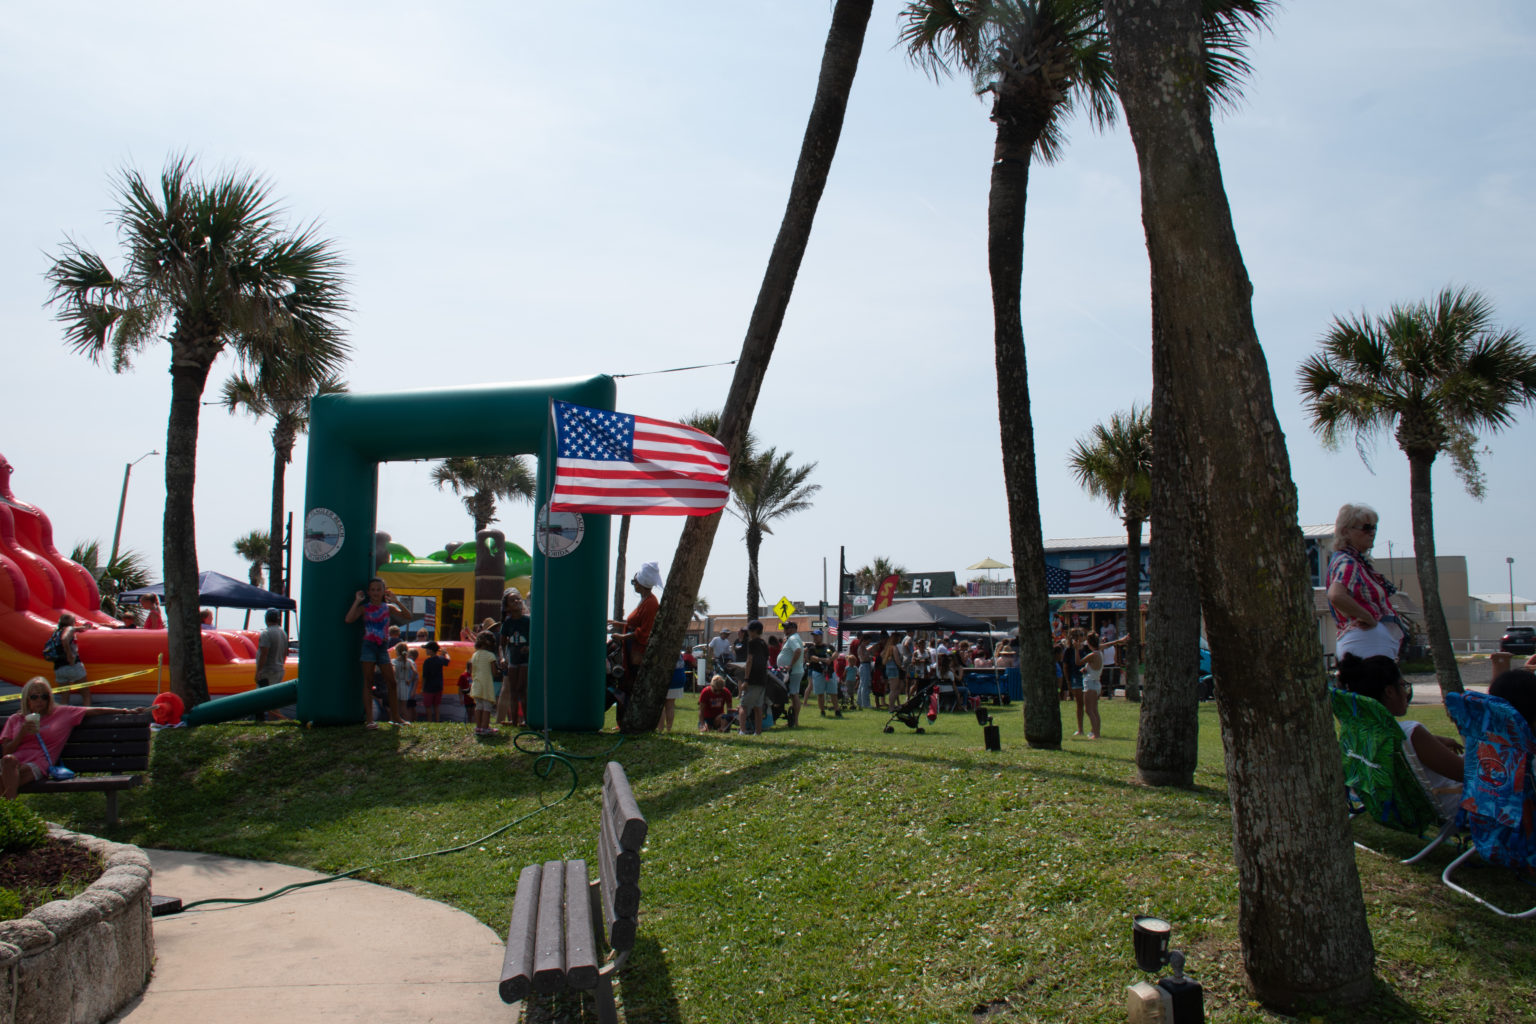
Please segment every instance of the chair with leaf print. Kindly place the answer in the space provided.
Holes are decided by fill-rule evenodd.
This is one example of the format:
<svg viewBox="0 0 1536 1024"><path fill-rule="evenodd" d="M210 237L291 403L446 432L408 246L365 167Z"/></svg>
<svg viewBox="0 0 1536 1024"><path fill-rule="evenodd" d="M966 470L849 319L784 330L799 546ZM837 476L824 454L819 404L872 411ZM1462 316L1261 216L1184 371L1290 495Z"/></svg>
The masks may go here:
<svg viewBox="0 0 1536 1024"><path fill-rule="evenodd" d="M1460 815L1446 819L1428 793L1403 753L1404 733L1394 716L1376 699L1333 687L1330 691L1334 716L1340 724L1339 740L1346 786L1359 806L1351 806L1352 817L1362 813L1388 828L1421 837L1432 827L1439 832L1429 844L1401 863L1417 863L1457 831Z"/></svg>

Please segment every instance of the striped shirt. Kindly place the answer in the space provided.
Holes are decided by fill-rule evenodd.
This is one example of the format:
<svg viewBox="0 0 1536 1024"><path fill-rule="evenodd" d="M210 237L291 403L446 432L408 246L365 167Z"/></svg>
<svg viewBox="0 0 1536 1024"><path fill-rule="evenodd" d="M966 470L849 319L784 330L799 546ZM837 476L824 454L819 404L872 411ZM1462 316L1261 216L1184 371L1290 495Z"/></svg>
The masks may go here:
<svg viewBox="0 0 1536 1024"><path fill-rule="evenodd" d="M1329 560L1327 581L1328 587L1338 580L1355 600L1378 621L1396 616L1389 597L1397 590L1370 563L1367 558L1351 548L1334 551ZM1338 633L1342 634L1359 626L1358 621L1345 615L1330 603Z"/></svg>

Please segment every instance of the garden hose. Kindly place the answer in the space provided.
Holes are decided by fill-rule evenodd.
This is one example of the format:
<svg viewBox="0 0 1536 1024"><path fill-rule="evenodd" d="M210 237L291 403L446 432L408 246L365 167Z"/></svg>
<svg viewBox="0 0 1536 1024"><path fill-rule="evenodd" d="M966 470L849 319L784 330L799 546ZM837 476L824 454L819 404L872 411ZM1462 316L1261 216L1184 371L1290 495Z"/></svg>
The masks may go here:
<svg viewBox="0 0 1536 1024"><path fill-rule="evenodd" d="M514 736L513 745L522 753L534 755L534 772L541 779L549 778L559 765L570 773L570 782L566 791L553 801L546 803L541 793L538 807L483 836L452 847L400 857L358 867L317 879L286 885L262 896L245 898L233 897L203 899L181 905L179 909L165 908L160 916L211 904L251 905L267 901L290 892L354 877L366 871L425 858L461 852L490 840L540 813L555 807L573 794L580 781L576 761L591 761L610 754L623 744L625 737L621 735L613 745L598 754L584 755L560 749L551 741L547 733L525 728ZM523 744L524 737L530 736L542 741L542 750L531 749Z"/></svg>

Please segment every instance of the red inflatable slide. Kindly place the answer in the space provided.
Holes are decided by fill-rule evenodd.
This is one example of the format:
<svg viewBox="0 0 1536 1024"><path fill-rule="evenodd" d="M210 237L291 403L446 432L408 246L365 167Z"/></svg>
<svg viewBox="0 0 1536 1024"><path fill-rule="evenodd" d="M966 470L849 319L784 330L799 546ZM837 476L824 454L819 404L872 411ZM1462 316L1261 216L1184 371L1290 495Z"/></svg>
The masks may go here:
<svg viewBox="0 0 1536 1024"><path fill-rule="evenodd" d="M154 671L167 655L166 630L131 629L100 611L100 593L90 572L55 549L51 522L41 510L14 497L11 490L12 465L0 454L0 680L18 685L35 675L52 680L52 665L42 657L42 650L65 611L97 627L78 631L78 648L90 680L112 680L92 689L94 693L154 693L166 688L163 672ZM217 630L202 632L204 658L210 695L229 695L253 688L256 631ZM297 677L297 660L290 660L285 678ZM115 678L151 670L128 680Z"/></svg>

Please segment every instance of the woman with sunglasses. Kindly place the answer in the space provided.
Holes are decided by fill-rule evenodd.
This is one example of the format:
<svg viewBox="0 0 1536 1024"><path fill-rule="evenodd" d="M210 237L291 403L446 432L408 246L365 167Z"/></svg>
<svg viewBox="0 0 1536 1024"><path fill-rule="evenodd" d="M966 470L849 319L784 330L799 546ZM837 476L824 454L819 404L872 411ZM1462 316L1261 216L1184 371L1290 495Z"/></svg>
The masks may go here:
<svg viewBox="0 0 1536 1024"><path fill-rule="evenodd" d="M5 799L14 800L21 786L46 778L50 767L55 764L71 731L85 717L122 711L118 708L56 705L50 682L39 676L27 681L21 692L22 708L8 718L0 734L0 786Z"/></svg>
<svg viewBox="0 0 1536 1024"><path fill-rule="evenodd" d="M1337 627L1336 658L1351 653L1363 659L1375 656L1397 658L1403 634L1390 599L1397 589L1375 569L1368 557L1376 538L1378 515L1367 505L1346 504L1340 509L1336 520L1333 552L1328 562L1327 593Z"/></svg>

